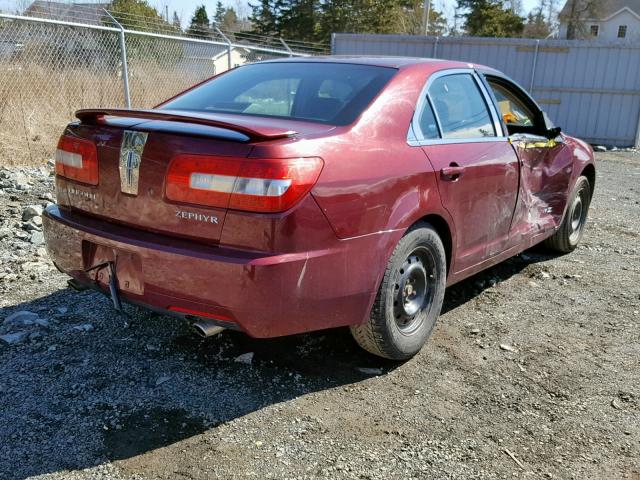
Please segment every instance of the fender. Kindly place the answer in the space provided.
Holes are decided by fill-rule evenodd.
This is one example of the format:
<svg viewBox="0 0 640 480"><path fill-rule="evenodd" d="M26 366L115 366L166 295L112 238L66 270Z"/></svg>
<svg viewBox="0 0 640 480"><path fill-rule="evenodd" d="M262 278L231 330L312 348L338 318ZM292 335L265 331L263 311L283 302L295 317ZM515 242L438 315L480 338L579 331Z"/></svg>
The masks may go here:
<svg viewBox="0 0 640 480"><path fill-rule="evenodd" d="M568 191L565 197L565 203L562 216L560 221L554 230L554 232L558 230L565 218L568 206L568 200L573 190L578 179L589 165L594 168L594 177L589 179L593 194L595 190L595 172L596 168L594 152L590 145L579 139L564 134L562 135L567 147L571 150L571 154L574 160L574 167L570 178Z"/></svg>

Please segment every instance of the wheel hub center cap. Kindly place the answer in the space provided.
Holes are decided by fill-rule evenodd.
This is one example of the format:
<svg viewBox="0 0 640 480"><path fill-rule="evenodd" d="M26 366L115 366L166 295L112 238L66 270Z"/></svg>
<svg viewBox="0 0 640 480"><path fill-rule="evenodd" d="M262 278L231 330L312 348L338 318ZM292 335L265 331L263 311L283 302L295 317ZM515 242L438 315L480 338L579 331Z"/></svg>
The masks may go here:
<svg viewBox="0 0 640 480"><path fill-rule="evenodd" d="M400 289L398 302L401 306L403 315L406 317L414 316L423 306L426 294L427 280L423 264L416 259L413 263L405 264L400 282Z"/></svg>
<svg viewBox="0 0 640 480"><path fill-rule="evenodd" d="M410 300L413 295L415 291L412 285L411 284L407 284L406 286L405 284L405 292L404 292L406 301L407 300Z"/></svg>
<svg viewBox="0 0 640 480"><path fill-rule="evenodd" d="M393 314L397 326L404 335L409 335L416 331L422 324L424 320L424 311L432 301L434 292L431 283L432 275L427 273L433 271L433 264L427 250L418 246L405 260L398 270L393 289Z"/></svg>

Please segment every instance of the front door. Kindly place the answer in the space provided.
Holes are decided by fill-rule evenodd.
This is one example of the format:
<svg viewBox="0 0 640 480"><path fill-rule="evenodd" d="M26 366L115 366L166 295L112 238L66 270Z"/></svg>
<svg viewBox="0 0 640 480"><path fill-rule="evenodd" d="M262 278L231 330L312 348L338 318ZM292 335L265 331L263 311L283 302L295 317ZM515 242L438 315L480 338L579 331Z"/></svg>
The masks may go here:
<svg viewBox="0 0 640 480"><path fill-rule="evenodd" d="M420 143L438 178L438 186L443 205L455 221L456 235L456 251L453 273L459 273L484 261L503 251L506 245L517 199L519 170L518 159L507 138L503 135L495 110L482 83L472 70L443 71L430 79L425 98L414 123L414 132L422 139Z"/></svg>
<svg viewBox="0 0 640 480"><path fill-rule="evenodd" d="M520 161L521 180L518 203L511 228L509 245L517 245L527 238L554 228L561 223L567 199L569 183L573 170L573 154L563 141L562 135L552 140L544 136L545 128L542 113L527 95L514 84L503 78L486 75L487 84L494 96L505 126L509 133L510 142Z"/></svg>

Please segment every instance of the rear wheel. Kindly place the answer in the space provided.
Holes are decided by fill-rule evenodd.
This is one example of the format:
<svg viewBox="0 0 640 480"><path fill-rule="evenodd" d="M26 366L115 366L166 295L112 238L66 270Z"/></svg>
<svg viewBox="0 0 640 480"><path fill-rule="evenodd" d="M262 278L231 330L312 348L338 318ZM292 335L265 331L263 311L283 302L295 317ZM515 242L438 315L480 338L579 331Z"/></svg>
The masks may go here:
<svg viewBox="0 0 640 480"><path fill-rule="evenodd" d="M586 221L592 193L590 184L588 180L585 176L581 176L577 180L573 191L569 199L568 207L565 216L561 225L554 235L544 241L544 245L553 250L563 253L568 253L574 250L577 246L582 238Z"/></svg>
<svg viewBox="0 0 640 480"><path fill-rule="evenodd" d="M368 351L376 355L396 360L408 359L417 353L429 338L441 309L444 296L446 275L446 256L442 242L435 230L429 224L421 223L412 227L398 243L389 261L368 321L364 324L351 327L351 331L358 344Z"/></svg>

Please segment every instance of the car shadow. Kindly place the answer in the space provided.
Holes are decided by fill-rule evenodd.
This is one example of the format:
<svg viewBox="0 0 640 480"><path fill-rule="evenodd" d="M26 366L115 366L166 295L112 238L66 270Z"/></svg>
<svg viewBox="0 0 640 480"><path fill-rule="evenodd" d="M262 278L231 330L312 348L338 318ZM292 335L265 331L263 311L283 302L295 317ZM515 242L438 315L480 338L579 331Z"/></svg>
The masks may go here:
<svg viewBox="0 0 640 480"><path fill-rule="evenodd" d="M530 267L530 274L532 278L536 278L541 274L542 270L534 267L536 264L554 259L561 255L549 251L542 246L538 245L522 253L506 260L488 269L482 271L448 288L446 292L441 313L444 314L473 299L487 289L507 280L517 274Z"/></svg>
<svg viewBox="0 0 640 480"><path fill-rule="evenodd" d="M386 374L401 365L366 353L357 346L345 328L267 340L253 339L239 333L227 331L204 341L192 333L188 325L180 320L128 307L126 316L113 312L107 298L95 292L77 293L64 289L22 304L0 309L0 319L20 310L31 311L48 320L49 326L20 326L29 332L27 339L20 345L0 344L0 427L0 478L18 479L66 470L84 469L114 460L125 460L203 433L233 419L306 394L357 383L373 376ZM477 296L484 288L505 280L532 264L552 257L529 252L479 274L448 289L443 312L449 311Z"/></svg>

